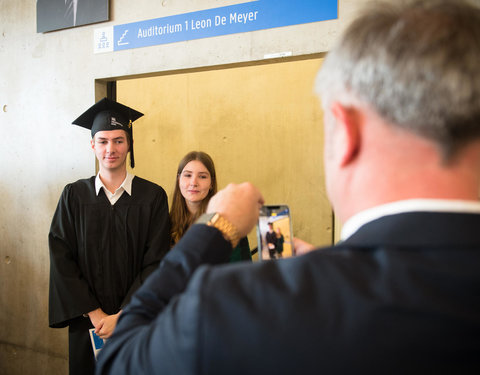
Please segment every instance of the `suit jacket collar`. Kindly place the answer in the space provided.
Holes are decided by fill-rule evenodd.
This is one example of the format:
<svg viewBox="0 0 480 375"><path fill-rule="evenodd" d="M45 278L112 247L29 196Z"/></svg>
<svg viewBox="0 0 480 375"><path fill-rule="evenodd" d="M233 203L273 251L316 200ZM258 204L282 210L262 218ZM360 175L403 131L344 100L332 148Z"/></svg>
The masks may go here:
<svg viewBox="0 0 480 375"><path fill-rule="evenodd" d="M427 212L409 212L385 216L364 225L351 236L342 243L346 245L363 246L381 246L385 245L400 246L444 246L448 247L469 246L475 246L478 248L480 244L480 214L470 213L449 213Z"/></svg>
<svg viewBox="0 0 480 375"><path fill-rule="evenodd" d="M341 237L342 241L346 239L362 226L367 223L385 216L408 212L437 212L472 213L480 214L480 202L468 200L423 199L409 199L405 200L396 201L373 207L360 212L351 217L342 227Z"/></svg>

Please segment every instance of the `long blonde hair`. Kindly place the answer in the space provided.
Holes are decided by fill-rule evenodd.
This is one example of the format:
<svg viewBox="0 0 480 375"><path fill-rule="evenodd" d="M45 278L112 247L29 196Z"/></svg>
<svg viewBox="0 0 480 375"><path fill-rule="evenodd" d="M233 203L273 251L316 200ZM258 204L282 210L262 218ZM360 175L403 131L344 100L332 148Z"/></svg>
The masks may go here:
<svg viewBox="0 0 480 375"><path fill-rule="evenodd" d="M205 212L210 199L217 191L217 183L214 163L212 159L207 153L200 151L192 151L185 155L178 165L175 185L170 212L170 216L172 225L172 231L171 235L173 245L180 240L180 239L190 226L199 216ZM194 160L198 160L205 166L210 174L211 180L211 187L207 195L202 201L198 212L193 216L188 209L185 199L181 193L179 185L180 176L183 170L188 163Z"/></svg>

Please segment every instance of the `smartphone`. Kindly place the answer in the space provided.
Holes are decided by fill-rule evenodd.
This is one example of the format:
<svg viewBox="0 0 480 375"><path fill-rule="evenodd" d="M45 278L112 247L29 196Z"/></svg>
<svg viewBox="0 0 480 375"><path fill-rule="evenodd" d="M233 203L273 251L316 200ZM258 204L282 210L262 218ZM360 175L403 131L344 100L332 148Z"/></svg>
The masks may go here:
<svg viewBox="0 0 480 375"><path fill-rule="evenodd" d="M258 259L262 261L279 259L291 257L295 255L293 245L293 236L290 210L288 205L265 205L261 207L257 229Z"/></svg>

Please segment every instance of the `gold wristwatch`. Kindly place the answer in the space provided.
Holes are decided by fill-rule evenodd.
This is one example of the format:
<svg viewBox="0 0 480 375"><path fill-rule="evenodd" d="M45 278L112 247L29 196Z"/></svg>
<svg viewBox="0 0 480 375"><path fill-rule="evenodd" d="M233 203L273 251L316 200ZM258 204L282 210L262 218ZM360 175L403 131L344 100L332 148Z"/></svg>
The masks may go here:
<svg viewBox="0 0 480 375"><path fill-rule="evenodd" d="M200 216L195 223L198 224L205 224L217 228L222 233L223 237L231 243L233 248L235 248L240 240L240 236L237 229L233 224L218 213L208 213Z"/></svg>

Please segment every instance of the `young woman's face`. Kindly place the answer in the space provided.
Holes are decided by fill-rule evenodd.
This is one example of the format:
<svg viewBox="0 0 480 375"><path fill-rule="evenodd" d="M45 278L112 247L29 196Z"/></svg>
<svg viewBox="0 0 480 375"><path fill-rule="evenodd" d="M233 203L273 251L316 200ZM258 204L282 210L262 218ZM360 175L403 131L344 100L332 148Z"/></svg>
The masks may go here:
<svg viewBox="0 0 480 375"><path fill-rule="evenodd" d="M186 199L187 207L192 211L192 208L198 206L207 195L211 187L211 177L209 172L202 162L197 160L193 160L186 165L179 176L179 185L182 196Z"/></svg>

